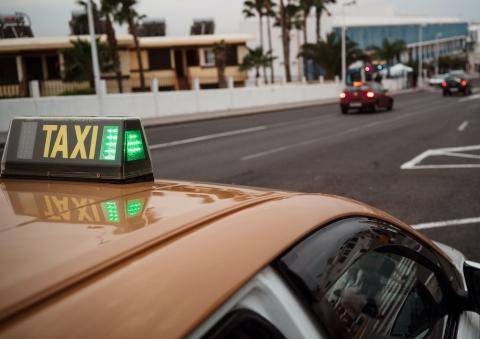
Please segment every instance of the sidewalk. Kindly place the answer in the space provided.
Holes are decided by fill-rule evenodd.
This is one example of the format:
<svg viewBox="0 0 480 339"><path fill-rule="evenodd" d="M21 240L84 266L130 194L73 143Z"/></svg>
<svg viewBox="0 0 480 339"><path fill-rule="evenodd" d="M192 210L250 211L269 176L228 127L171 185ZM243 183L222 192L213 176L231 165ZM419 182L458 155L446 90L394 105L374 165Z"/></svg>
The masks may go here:
<svg viewBox="0 0 480 339"><path fill-rule="evenodd" d="M242 109L208 112L203 112L192 114L169 115L164 117L143 119L143 123L146 128L150 127L162 125L174 124L222 118L245 115L265 113L274 111L294 109L335 103L339 100L336 98L327 99L299 102L288 104L271 105L265 106L260 106ZM421 88L417 88L413 89L407 89L391 92L394 96L422 90ZM3 148L7 137L7 132L0 132L0 148Z"/></svg>

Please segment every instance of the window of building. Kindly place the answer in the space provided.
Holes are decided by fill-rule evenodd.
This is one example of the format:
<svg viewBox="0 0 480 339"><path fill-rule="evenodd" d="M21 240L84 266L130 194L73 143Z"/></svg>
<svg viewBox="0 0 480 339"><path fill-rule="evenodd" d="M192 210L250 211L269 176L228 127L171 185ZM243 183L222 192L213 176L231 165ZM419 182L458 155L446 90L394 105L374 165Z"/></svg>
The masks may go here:
<svg viewBox="0 0 480 339"><path fill-rule="evenodd" d="M59 59L58 55L47 55L46 58L47 69L48 75L48 79L59 79L61 78L60 69Z"/></svg>
<svg viewBox="0 0 480 339"><path fill-rule="evenodd" d="M196 49L187 49L186 52L187 66L199 66L200 63L199 62L198 50Z"/></svg>
<svg viewBox="0 0 480 339"><path fill-rule="evenodd" d="M204 66L214 66L215 64L215 54L213 48L205 48L203 49L204 61Z"/></svg>
<svg viewBox="0 0 480 339"><path fill-rule="evenodd" d="M0 59L0 83L3 84L15 84L19 82L18 75L17 71L16 58L15 56L1 56Z"/></svg>
<svg viewBox="0 0 480 339"><path fill-rule="evenodd" d="M148 51L149 69L152 70L168 70L172 69L171 57L170 53L170 49L166 48L159 48L157 49L149 49Z"/></svg>
<svg viewBox="0 0 480 339"><path fill-rule="evenodd" d="M228 45L227 48L227 58L226 62L227 66L234 66L238 65L238 46L234 45Z"/></svg>

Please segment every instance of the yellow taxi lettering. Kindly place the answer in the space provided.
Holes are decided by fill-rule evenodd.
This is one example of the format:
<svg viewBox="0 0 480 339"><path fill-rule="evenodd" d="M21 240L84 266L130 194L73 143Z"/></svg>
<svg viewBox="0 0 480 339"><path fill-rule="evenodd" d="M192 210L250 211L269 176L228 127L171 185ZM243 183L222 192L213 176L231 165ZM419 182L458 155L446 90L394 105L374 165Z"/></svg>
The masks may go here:
<svg viewBox="0 0 480 339"><path fill-rule="evenodd" d="M64 159L68 159L68 150L67 129L67 125L61 125L58 132L50 157L52 158L56 158L57 154L57 153L61 152L62 154L62 158Z"/></svg>
<svg viewBox="0 0 480 339"><path fill-rule="evenodd" d="M85 142L86 138L90 131L91 127L90 125L85 126L85 127L82 132L81 126L77 125L74 126L75 130L75 133L77 141L77 142L70 156L70 159L75 159L77 156L79 152L80 154L80 158L83 159L87 159L86 149L85 146Z"/></svg>
<svg viewBox="0 0 480 339"><path fill-rule="evenodd" d="M79 200L75 198L71 198L74 205L78 208L78 221L86 221L91 222L92 220L88 212L88 201L85 197Z"/></svg>
<svg viewBox="0 0 480 339"><path fill-rule="evenodd" d="M43 125L43 131L47 132L46 133L45 143L43 157L48 158L50 153L50 145L52 137L52 133L57 130L58 126L56 125Z"/></svg>
<svg viewBox="0 0 480 339"><path fill-rule="evenodd" d="M100 222L100 218L99 213L97 207L97 205L92 205L92 210L94 222L98 223ZM93 199L91 202L93 203Z"/></svg>
<svg viewBox="0 0 480 339"><path fill-rule="evenodd" d="M94 159L95 155L96 143L97 142L98 126L93 126L92 133L90 148L89 153L89 159Z"/></svg>
<svg viewBox="0 0 480 339"><path fill-rule="evenodd" d="M69 201L68 197L58 198L56 196L52 196L52 200L54 204L57 211L61 212L65 211L64 213L60 213L63 219L68 221L70 220Z"/></svg>
<svg viewBox="0 0 480 339"><path fill-rule="evenodd" d="M56 212L54 209L52 202L52 197L48 195L45 195L44 197L46 209L44 213L46 217L52 220L58 220L62 219L58 216L55 216Z"/></svg>

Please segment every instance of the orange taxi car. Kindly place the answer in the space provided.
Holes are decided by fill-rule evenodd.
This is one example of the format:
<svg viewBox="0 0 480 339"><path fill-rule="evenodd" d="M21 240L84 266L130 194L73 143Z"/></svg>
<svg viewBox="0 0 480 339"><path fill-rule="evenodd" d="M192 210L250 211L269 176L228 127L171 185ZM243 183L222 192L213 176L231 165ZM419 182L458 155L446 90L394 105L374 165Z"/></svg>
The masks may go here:
<svg viewBox="0 0 480 339"><path fill-rule="evenodd" d="M13 120L2 161L2 177L0 181L0 269L0 338L377 338L474 338L480 329L479 305L480 269L478 264L466 261L458 251L432 241L386 213L358 202L330 195L296 193L232 186L153 179L149 150L140 120L131 118L19 118Z"/></svg>

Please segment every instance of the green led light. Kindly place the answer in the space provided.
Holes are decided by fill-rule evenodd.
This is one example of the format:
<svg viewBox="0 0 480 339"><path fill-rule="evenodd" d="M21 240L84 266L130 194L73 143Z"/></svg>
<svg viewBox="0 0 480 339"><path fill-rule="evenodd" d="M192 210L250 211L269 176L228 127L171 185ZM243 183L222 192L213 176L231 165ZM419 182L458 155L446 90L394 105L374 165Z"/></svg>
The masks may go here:
<svg viewBox="0 0 480 339"><path fill-rule="evenodd" d="M103 130L102 140L100 154L100 160L107 160L114 161L116 158L116 152L119 134L119 126L105 126Z"/></svg>
<svg viewBox="0 0 480 339"><path fill-rule="evenodd" d="M105 217L107 221L112 222L118 223L120 219L119 216L117 204L115 201L106 201L101 204Z"/></svg>
<svg viewBox="0 0 480 339"><path fill-rule="evenodd" d="M132 199L134 200L129 200L127 203L127 215L130 219L130 217L134 217L138 215L142 212L144 205L143 201L139 199Z"/></svg>
<svg viewBox="0 0 480 339"><path fill-rule="evenodd" d="M126 158L127 161L133 161L143 159L145 159L145 154L143 142L140 130L131 130L125 132Z"/></svg>

